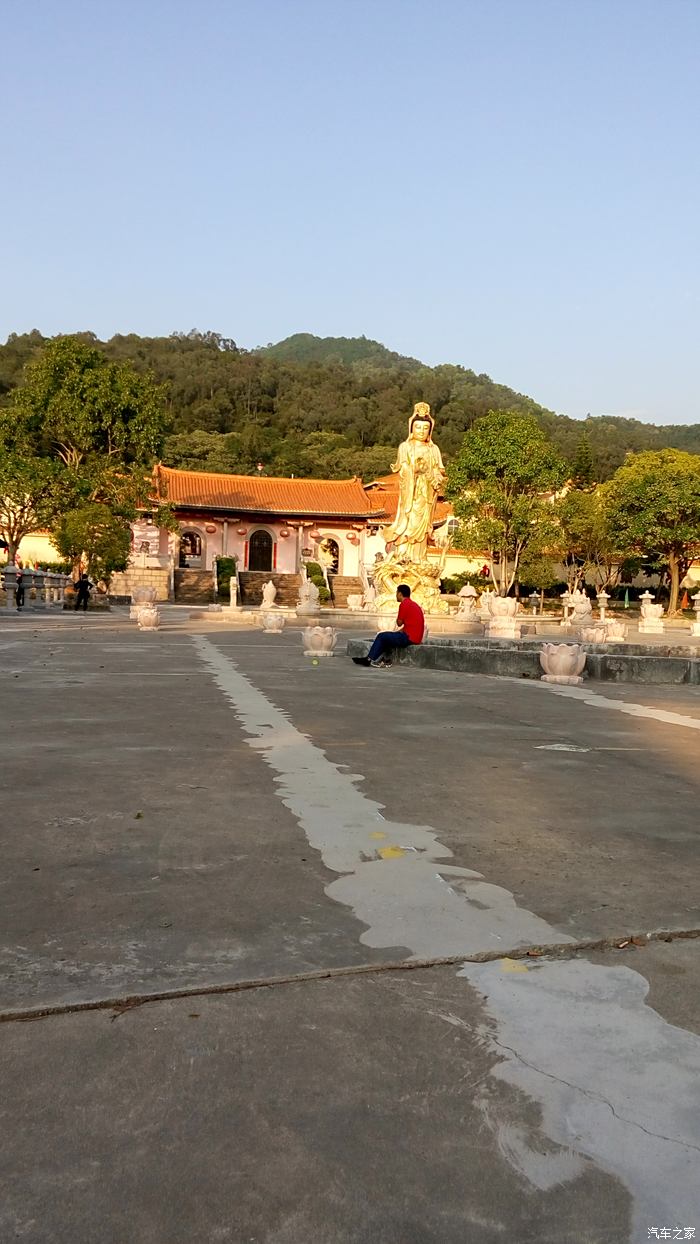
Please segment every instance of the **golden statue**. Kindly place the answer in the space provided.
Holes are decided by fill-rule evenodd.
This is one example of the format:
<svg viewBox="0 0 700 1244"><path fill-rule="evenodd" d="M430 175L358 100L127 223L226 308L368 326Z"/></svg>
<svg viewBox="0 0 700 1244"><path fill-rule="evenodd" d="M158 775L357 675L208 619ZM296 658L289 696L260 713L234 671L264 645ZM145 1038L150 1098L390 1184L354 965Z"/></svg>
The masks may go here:
<svg viewBox="0 0 700 1244"><path fill-rule="evenodd" d="M383 532L388 554L375 570L374 580L380 594L376 605L380 611L394 606L396 588L401 582L411 586L413 598L428 612L445 612L447 607L440 593L441 566L429 562L427 556L428 540L433 531L435 507L445 475L440 449L432 441L434 423L428 403L420 402L415 405L409 422L408 437L400 446L392 471L399 474L399 493L397 511L394 521Z"/></svg>
<svg viewBox="0 0 700 1244"><path fill-rule="evenodd" d="M394 523L382 532L388 548L396 557L418 563L425 561L429 536L432 532L434 512L439 490L444 481L445 472L439 447L432 442L434 423L428 403L418 402L409 421L409 436L399 447L397 459L391 469L399 474L399 502Z"/></svg>

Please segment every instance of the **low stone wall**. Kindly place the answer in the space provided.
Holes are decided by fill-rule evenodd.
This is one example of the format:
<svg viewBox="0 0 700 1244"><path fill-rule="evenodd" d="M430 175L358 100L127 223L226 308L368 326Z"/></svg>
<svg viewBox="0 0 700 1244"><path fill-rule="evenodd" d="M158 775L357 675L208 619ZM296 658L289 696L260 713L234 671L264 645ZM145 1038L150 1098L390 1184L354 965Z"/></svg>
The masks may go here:
<svg viewBox="0 0 700 1244"><path fill-rule="evenodd" d="M157 602L166 602L172 599L170 573L168 569L160 568L148 568L130 567L124 572L114 574L111 579L109 593L110 599L115 601L130 602L134 588L146 586L155 588Z"/></svg>
<svg viewBox="0 0 700 1244"><path fill-rule="evenodd" d="M533 640L515 641L448 639L432 639L421 645L397 650L393 658L400 663L428 669L533 679L539 679L543 672L538 658L543 642ZM687 684L700 685L700 647L665 646L652 648L641 645L614 644L606 645L584 644L587 656L584 678L610 682L629 682L645 684ZM365 656L368 648L367 640L348 638L347 651L349 656Z"/></svg>

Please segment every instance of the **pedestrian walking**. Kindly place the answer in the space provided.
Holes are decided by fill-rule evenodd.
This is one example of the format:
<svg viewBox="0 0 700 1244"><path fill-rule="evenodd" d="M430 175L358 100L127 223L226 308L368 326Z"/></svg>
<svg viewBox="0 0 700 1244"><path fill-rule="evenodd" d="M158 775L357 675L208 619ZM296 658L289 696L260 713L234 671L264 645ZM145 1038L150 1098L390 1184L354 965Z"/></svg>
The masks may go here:
<svg viewBox="0 0 700 1244"><path fill-rule="evenodd" d="M76 599L74 608L77 612L82 605L83 611L87 611L89 598L92 587L88 575L84 573L80 577L75 586L76 594Z"/></svg>
<svg viewBox="0 0 700 1244"><path fill-rule="evenodd" d="M19 611L23 608L25 600L25 591L23 574L20 569L17 574L15 589L15 601L17 610Z"/></svg>

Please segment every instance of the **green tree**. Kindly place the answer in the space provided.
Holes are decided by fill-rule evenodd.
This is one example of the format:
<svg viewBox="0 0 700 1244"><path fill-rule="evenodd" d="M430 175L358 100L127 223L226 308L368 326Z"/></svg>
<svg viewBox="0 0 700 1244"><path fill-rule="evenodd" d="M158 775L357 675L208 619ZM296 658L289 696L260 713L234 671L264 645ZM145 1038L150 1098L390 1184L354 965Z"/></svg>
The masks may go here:
<svg viewBox="0 0 700 1244"><path fill-rule="evenodd" d="M625 556L615 532L609 523L602 489L587 490L571 489L557 502L556 510L559 528L556 544L560 559L566 570L569 590L580 588L588 576L592 576L599 587L614 586L619 580Z"/></svg>
<svg viewBox="0 0 700 1244"><path fill-rule="evenodd" d="M60 553L76 567L82 565L92 578L108 583L113 572L126 569L130 551L131 532L128 520L113 513L107 505L93 502L65 514L53 533L53 539Z"/></svg>
<svg viewBox="0 0 700 1244"><path fill-rule="evenodd" d="M125 491L131 498L135 491L147 501L150 470L161 448L164 430L164 398L162 390L149 376L141 376L128 364L109 362L98 348L74 337L61 337L47 343L40 356L26 366L23 383L13 392L11 405L0 412L0 440L10 452L27 452L61 463L66 501L107 501Z"/></svg>
<svg viewBox="0 0 700 1244"><path fill-rule="evenodd" d="M604 497L607 520L619 546L625 553L656 562L667 572L670 585L669 614L677 612L679 587L700 547L700 455L672 449L629 454L625 463L605 486Z"/></svg>
<svg viewBox="0 0 700 1244"><path fill-rule="evenodd" d="M0 533L8 543L8 561L14 561L20 542L24 536L51 526L61 495L58 472L54 463L46 459L4 450L0 443Z"/></svg>
<svg viewBox="0 0 700 1244"><path fill-rule="evenodd" d="M592 484L595 480L596 472L589 436L585 431L579 440L571 469L572 481L576 488L584 488Z"/></svg>
<svg viewBox="0 0 700 1244"><path fill-rule="evenodd" d="M494 585L505 596L518 576L519 563L526 550L530 553L545 551L557 531L551 496L565 478L565 464L532 416L512 410L493 411L476 421L448 470L448 496L453 499L455 513L465 521L463 532L470 548L488 551Z"/></svg>
<svg viewBox="0 0 700 1244"><path fill-rule="evenodd" d="M540 605L543 606L544 596L544 591L555 586L558 581L555 558L547 554L530 551L526 552L520 563L519 578L521 592L531 587L540 590Z"/></svg>

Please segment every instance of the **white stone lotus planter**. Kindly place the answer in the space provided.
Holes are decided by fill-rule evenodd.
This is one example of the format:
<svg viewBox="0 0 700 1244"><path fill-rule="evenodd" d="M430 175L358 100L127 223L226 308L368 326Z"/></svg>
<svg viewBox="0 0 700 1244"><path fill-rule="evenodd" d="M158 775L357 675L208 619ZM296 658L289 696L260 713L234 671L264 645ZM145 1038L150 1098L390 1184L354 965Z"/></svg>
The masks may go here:
<svg viewBox="0 0 700 1244"><path fill-rule="evenodd" d="M540 653L540 663L545 672L541 677L545 682L572 685L577 685L583 682L582 675L586 660L586 653L577 643L573 645L545 643Z"/></svg>
<svg viewBox="0 0 700 1244"><path fill-rule="evenodd" d="M302 633L302 639L304 647L304 655L315 657L329 657L333 656L338 636L337 631L332 627L323 627L318 626L305 628Z"/></svg>
<svg viewBox="0 0 700 1244"><path fill-rule="evenodd" d="M518 602L515 597L503 597L493 592L487 597L487 606L489 613L487 633L490 638L520 638L522 626L521 622L517 620Z"/></svg>
<svg viewBox="0 0 700 1244"><path fill-rule="evenodd" d="M625 641L627 634L627 624L621 621L607 621L605 625L606 633L606 639L608 642L613 641Z"/></svg>
<svg viewBox="0 0 700 1244"><path fill-rule="evenodd" d="M154 604L156 597L156 588L153 586L142 586L136 586L131 593L130 620L138 620L138 616L141 609L145 606Z"/></svg>
<svg viewBox="0 0 700 1244"><path fill-rule="evenodd" d="M160 612L154 604L140 606L137 617L138 629L152 631L158 630L160 625Z"/></svg>
<svg viewBox="0 0 700 1244"><path fill-rule="evenodd" d="M350 594L347 598L347 602L348 608L352 611L361 611L363 607L363 596L360 594Z"/></svg>
<svg viewBox="0 0 700 1244"><path fill-rule="evenodd" d="M606 626L602 625L585 627L581 630L581 637L585 642L594 643L603 643L607 641L608 636Z"/></svg>
<svg viewBox="0 0 700 1244"><path fill-rule="evenodd" d="M263 632L267 634L281 634L284 628L285 623L285 619L280 613L262 613L261 618Z"/></svg>

